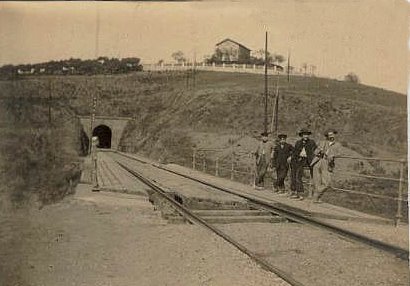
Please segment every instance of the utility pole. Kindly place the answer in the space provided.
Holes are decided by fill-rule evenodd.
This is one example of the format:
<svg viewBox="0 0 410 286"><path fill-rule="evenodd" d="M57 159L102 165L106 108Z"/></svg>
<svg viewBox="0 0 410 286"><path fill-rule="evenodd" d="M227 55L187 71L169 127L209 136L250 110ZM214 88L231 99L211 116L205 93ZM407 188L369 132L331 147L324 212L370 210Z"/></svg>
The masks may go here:
<svg viewBox="0 0 410 286"><path fill-rule="evenodd" d="M272 134L278 135L278 113L279 107L278 109L279 103L279 73L277 76L276 88L275 97L275 103L273 107L272 118L271 122L271 126L270 130Z"/></svg>
<svg viewBox="0 0 410 286"><path fill-rule="evenodd" d="M93 94L92 92L91 101L91 105L90 122L90 154L91 154L93 146L92 141L93 134L93 130L95 118L96 111L97 99L94 92Z"/></svg>
<svg viewBox="0 0 410 286"><path fill-rule="evenodd" d="M92 92L92 100L90 118L90 155L92 152L93 147L92 140L93 134L93 130L95 118L96 109L97 101L96 94ZM99 50L99 46L100 18L100 11L97 3L96 12L96 27L95 48L95 56L96 60L98 58ZM97 78L94 78L94 87L96 91L95 85L96 79Z"/></svg>
<svg viewBox="0 0 410 286"><path fill-rule="evenodd" d="M268 61L267 49L268 43L267 45L268 38L268 34L266 30L265 35L265 97L264 116L264 132L267 133L268 131L268 109L267 107L268 103L268 73L267 75Z"/></svg>
<svg viewBox="0 0 410 286"><path fill-rule="evenodd" d="M93 192L100 191L98 179L98 153L97 155L98 140L93 140L93 130L95 118L97 101L97 93L96 78L94 75L94 92L92 92L92 107L90 125L90 154L92 165L92 172L91 176L92 190ZM97 6L96 28L95 49L95 58L98 59L99 49L99 33L100 17L100 13L98 5Z"/></svg>
<svg viewBox="0 0 410 286"><path fill-rule="evenodd" d="M278 77L276 93L275 110L275 135L278 136L278 123L279 115L278 117L279 105L279 75Z"/></svg>

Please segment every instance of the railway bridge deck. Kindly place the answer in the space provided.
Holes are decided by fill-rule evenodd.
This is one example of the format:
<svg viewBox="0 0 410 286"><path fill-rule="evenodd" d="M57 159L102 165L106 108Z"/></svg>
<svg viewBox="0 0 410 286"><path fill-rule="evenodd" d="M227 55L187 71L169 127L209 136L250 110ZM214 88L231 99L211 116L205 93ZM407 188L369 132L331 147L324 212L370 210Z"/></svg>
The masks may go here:
<svg viewBox="0 0 410 286"><path fill-rule="evenodd" d="M408 254L409 244L407 224L394 225L392 221L376 216L325 203L315 204L307 200L297 201L274 193L270 190L256 190L250 186L190 169L176 164L161 164L137 155L108 150L98 152L98 176L101 194L111 192L146 197L169 224L188 222L208 227L218 235L257 262L263 268L273 272L290 285L408 285L409 280L408 265ZM316 223L303 223L310 220Z"/></svg>

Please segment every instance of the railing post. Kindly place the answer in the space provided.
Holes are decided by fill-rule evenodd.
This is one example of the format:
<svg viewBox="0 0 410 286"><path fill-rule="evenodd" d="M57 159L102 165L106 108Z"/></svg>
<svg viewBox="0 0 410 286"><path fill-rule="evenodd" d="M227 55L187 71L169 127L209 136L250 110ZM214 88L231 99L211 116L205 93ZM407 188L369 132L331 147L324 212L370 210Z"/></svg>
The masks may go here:
<svg viewBox="0 0 410 286"><path fill-rule="evenodd" d="M192 169L195 170L196 166L196 148L193 149L192 164Z"/></svg>
<svg viewBox="0 0 410 286"><path fill-rule="evenodd" d="M250 185L252 186L254 181L252 169L251 167L248 167L249 176L250 180Z"/></svg>
<svg viewBox="0 0 410 286"><path fill-rule="evenodd" d="M203 166L202 171L205 172L206 172L206 157L204 154L203 161Z"/></svg>
<svg viewBox="0 0 410 286"><path fill-rule="evenodd" d="M215 167L215 176L219 176L219 158L216 158Z"/></svg>
<svg viewBox="0 0 410 286"><path fill-rule="evenodd" d="M233 147L232 149L231 164L231 180L234 180L234 156Z"/></svg>
<svg viewBox="0 0 410 286"><path fill-rule="evenodd" d="M395 220L395 224L397 227L400 222L402 217L402 195L403 187L404 173L404 169L405 163L403 160L400 164L400 173L398 190L397 205L397 211Z"/></svg>
<svg viewBox="0 0 410 286"><path fill-rule="evenodd" d="M74 190L74 186L72 178L70 178L69 181L69 192L70 194L73 193Z"/></svg>

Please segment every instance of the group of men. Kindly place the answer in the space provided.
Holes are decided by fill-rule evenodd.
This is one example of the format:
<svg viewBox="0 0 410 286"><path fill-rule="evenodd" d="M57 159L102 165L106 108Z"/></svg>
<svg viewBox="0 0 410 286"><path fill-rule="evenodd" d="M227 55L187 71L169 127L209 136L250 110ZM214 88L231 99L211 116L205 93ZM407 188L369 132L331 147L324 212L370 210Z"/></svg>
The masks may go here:
<svg viewBox="0 0 410 286"><path fill-rule="evenodd" d="M326 139L317 144L314 140L310 138L311 132L307 129L303 128L298 133L300 138L293 146L286 142L287 135L282 133L278 135L275 146L268 140L268 133L262 133L262 140L255 153L256 159L256 175L255 184L258 189L264 188L264 179L270 173L273 179L273 170L276 170L276 180L273 186L275 192L282 194L288 194L291 198L301 200L305 198L304 194L303 177L304 171L308 169L310 177L313 181L313 185L306 197L312 199L316 203L320 203L323 195L330 186L335 165L335 157L340 154L340 145L336 140L337 131L333 129L327 130L324 135ZM290 192L286 191L284 183L288 173L290 167ZM271 174L268 170L272 170Z"/></svg>

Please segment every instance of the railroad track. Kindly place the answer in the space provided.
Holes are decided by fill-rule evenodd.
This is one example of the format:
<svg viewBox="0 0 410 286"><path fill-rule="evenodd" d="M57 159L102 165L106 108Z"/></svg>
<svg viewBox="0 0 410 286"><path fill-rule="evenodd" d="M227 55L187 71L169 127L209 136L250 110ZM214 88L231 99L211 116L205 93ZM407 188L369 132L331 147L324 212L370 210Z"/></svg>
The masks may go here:
<svg viewBox="0 0 410 286"><path fill-rule="evenodd" d="M291 285L294 286L303 286L305 285L295 279L294 279L292 275L276 267L271 264L266 260L252 252L252 251L234 239L211 224L207 222L199 216L181 204L171 196L163 189L152 182L139 173L134 170L132 170L123 164L118 162L118 164L149 187L174 207L177 212L182 216L189 221L194 224L202 225L216 234L231 244L244 253L264 268L264 269L274 273Z"/></svg>
<svg viewBox="0 0 410 286"><path fill-rule="evenodd" d="M323 222L293 210L288 209L236 191L228 189L194 177L174 171L160 165L150 163L122 153L116 153L119 155L138 162L142 164L148 164L148 165L206 186L233 195L238 196L248 201L262 210L266 211L278 216L285 218L290 221L305 225L311 226L330 232L347 239L373 248L393 255L404 261L408 261L408 250L373 239ZM234 246L255 261L265 269L274 273L291 285L304 285L289 273L280 269L236 240L210 223L194 212L183 205L164 189L141 174L116 160L119 165L131 174L148 186L170 204L179 214L192 223L200 225L210 230Z"/></svg>
<svg viewBox="0 0 410 286"><path fill-rule="evenodd" d="M234 195L238 196L260 206L261 208L288 219L288 220L304 224L306 224L326 230L344 237L392 254L401 259L407 261L409 260L409 251L400 247L377 240L330 224L324 222L308 216L302 213L298 213L297 211L287 209L276 204L269 203L260 199L252 197L246 194L240 193L236 191L228 189L197 178L154 164L150 165L154 167L176 175L199 183L212 188ZM144 164L149 164L148 162L129 156L120 153L116 153L120 155Z"/></svg>

